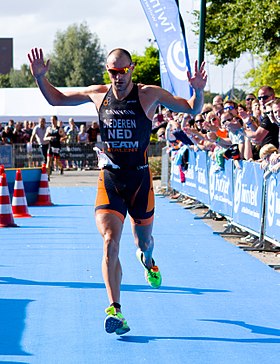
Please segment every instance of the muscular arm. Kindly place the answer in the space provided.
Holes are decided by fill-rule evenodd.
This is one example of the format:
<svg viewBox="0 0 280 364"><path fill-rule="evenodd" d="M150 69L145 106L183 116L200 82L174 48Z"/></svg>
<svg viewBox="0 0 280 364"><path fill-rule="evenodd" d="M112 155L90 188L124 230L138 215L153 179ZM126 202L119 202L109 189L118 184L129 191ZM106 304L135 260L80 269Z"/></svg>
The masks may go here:
<svg viewBox="0 0 280 364"><path fill-rule="evenodd" d="M204 90L207 80L207 76L206 72L204 68L205 63L203 62L199 70L198 67L197 60L195 63L195 71L192 77L188 71L188 79L189 83L193 89L193 96L188 100L178 96L174 96L169 92L157 86L145 86L142 88L143 94L146 94L148 100L145 100L145 96L143 97L144 101L144 107L146 105L151 106L146 108L149 112L151 107L156 107L159 104L163 105L172 111L189 113L195 115L193 114L197 114L201 111L204 101Z"/></svg>
<svg viewBox="0 0 280 364"><path fill-rule="evenodd" d="M50 61L44 62L43 54L42 50L35 48L28 54L28 58L30 63L30 68L31 72L34 77L39 88L46 100L53 106L73 106L83 104L89 102L95 102L95 94L97 94L104 91L104 85L89 86L82 91L66 92L61 92L48 81L46 77L47 71L48 73Z"/></svg>
<svg viewBox="0 0 280 364"><path fill-rule="evenodd" d="M252 131L247 129L244 130L246 135L249 139L252 139L255 143L260 144L262 141L266 136L269 132L265 129L260 126L259 126L256 131Z"/></svg>

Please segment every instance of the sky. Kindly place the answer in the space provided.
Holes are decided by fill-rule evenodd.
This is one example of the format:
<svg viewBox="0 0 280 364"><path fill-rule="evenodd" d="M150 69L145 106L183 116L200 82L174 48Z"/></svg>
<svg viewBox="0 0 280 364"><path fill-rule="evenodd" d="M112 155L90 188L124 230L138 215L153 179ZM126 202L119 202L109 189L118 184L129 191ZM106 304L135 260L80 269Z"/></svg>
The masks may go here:
<svg viewBox="0 0 280 364"><path fill-rule="evenodd" d="M69 25L86 22L91 32L96 33L102 46L107 51L117 47L125 48L132 52L136 52L140 55L144 54L145 49L149 44L149 39L155 39L139 0L80 0L76 1L70 0L49 0L45 2L41 2L34 0L2 0L0 14L0 38L13 38L14 56L14 68L19 69L22 64L28 63L27 54L32 47L41 47L46 55L53 50L53 44L57 31L65 31ZM236 68L233 63L222 68L213 66L211 58L205 57L207 63L208 81L206 89L216 93L223 93L231 89L234 80L235 87L241 88L244 81L244 75L251 67L251 61L247 55L236 62ZM198 40L192 32L191 16L187 13L195 9L199 9L200 0L179 0L180 7L186 30L189 55L192 65L198 57Z"/></svg>

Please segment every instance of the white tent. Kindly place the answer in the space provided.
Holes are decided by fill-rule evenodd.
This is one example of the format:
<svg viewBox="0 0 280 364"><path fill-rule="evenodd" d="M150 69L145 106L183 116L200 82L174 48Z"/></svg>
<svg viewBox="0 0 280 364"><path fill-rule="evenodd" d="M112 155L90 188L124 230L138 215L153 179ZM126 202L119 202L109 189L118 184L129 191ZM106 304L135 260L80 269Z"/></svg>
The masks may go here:
<svg viewBox="0 0 280 364"><path fill-rule="evenodd" d="M69 118L73 117L75 122L85 122L89 123L94 120L98 120L97 112L94 103L87 103L79 106L55 107L48 104L38 88L0 88L0 122L4 123L11 119L15 121L22 121L26 120L33 121L37 121L41 117L45 117L48 123L50 116L57 115L59 120L61 120L65 123L67 123ZM58 88L62 91L69 91L78 90L81 88Z"/></svg>

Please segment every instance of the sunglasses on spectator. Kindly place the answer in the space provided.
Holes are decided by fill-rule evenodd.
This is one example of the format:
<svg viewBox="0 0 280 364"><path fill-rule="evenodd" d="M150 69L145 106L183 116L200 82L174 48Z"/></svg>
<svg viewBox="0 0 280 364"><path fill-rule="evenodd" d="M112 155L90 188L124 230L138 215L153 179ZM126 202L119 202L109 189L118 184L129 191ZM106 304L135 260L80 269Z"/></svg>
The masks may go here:
<svg viewBox="0 0 280 364"><path fill-rule="evenodd" d="M234 119L226 119L220 122L223 124L227 122L230 122Z"/></svg>
<svg viewBox="0 0 280 364"><path fill-rule="evenodd" d="M209 113L211 110L207 111L205 111L201 113L201 115L205 115Z"/></svg>
<svg viewBox="0 0 280 364"><path fill-rule="evenodd" d="M272 114L272 110L270 111L265 111L264 113L265 115L269 115Z"/></svg>
<svg viewBox="0 0 280 364"><path fill-rule="evenodd" d="M234 108L234 106L228 106L223 108L225 109L223 110L233 110Z"/></svg>
<svg viewBox="0 0 280 364"><path fill-rule="evenodd" d="M246 101L254 101L256 99L254 98L246 98Z"/></svg>
<svg viewBox="0 0 280 364"><path fill-rule="evenodd" d="M202 122L204 122L204 119L199 119L194 121L197 123Z"/></svg>
<svg viewBox="0 0 280 364"><path fill-rule="evenodd" d="M125 74L129 72L131 67L131 65L128 65L130 66L126 66L121 68L112 68L108 69L108 71L112 76L116 76L118 74Z"/></svg>
<svg viewBox="0 0 280 364"><path fill-rule="evenodd" d="M262 95L264 96L258 96L258 100L266 100L271 96L267 95Z"/></svg>

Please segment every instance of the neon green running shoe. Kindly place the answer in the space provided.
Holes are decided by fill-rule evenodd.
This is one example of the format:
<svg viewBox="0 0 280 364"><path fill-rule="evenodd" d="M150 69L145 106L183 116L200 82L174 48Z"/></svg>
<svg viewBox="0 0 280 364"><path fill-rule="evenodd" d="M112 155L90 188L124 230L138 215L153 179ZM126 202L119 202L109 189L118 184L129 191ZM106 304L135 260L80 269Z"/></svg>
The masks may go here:
<svg viewBox="0 0 280 364"><path fill-rule="evenodd" d="M107 316L104 321L104 328L107 333L114 333L114 332L118 335L122 335L130 331L130 329L126 321L121 312L116 312L114 307L110 306L109 307L105 309L105 314L106 312Z"/></svg>
<svg viewBox="0 0 280 364"><path fill-rule="evenodd" d="M147 282L150 286L154 288L158 288L161 286L162 280L161 274L159 270L158 266L155 265L155 262L152 258L153 267L150 269L147 268L143 261L143 257L144 253L139 249L137 249L136 254L136 256L139 261L143 267L144 269L145 274L145 278Z"/></svg>

